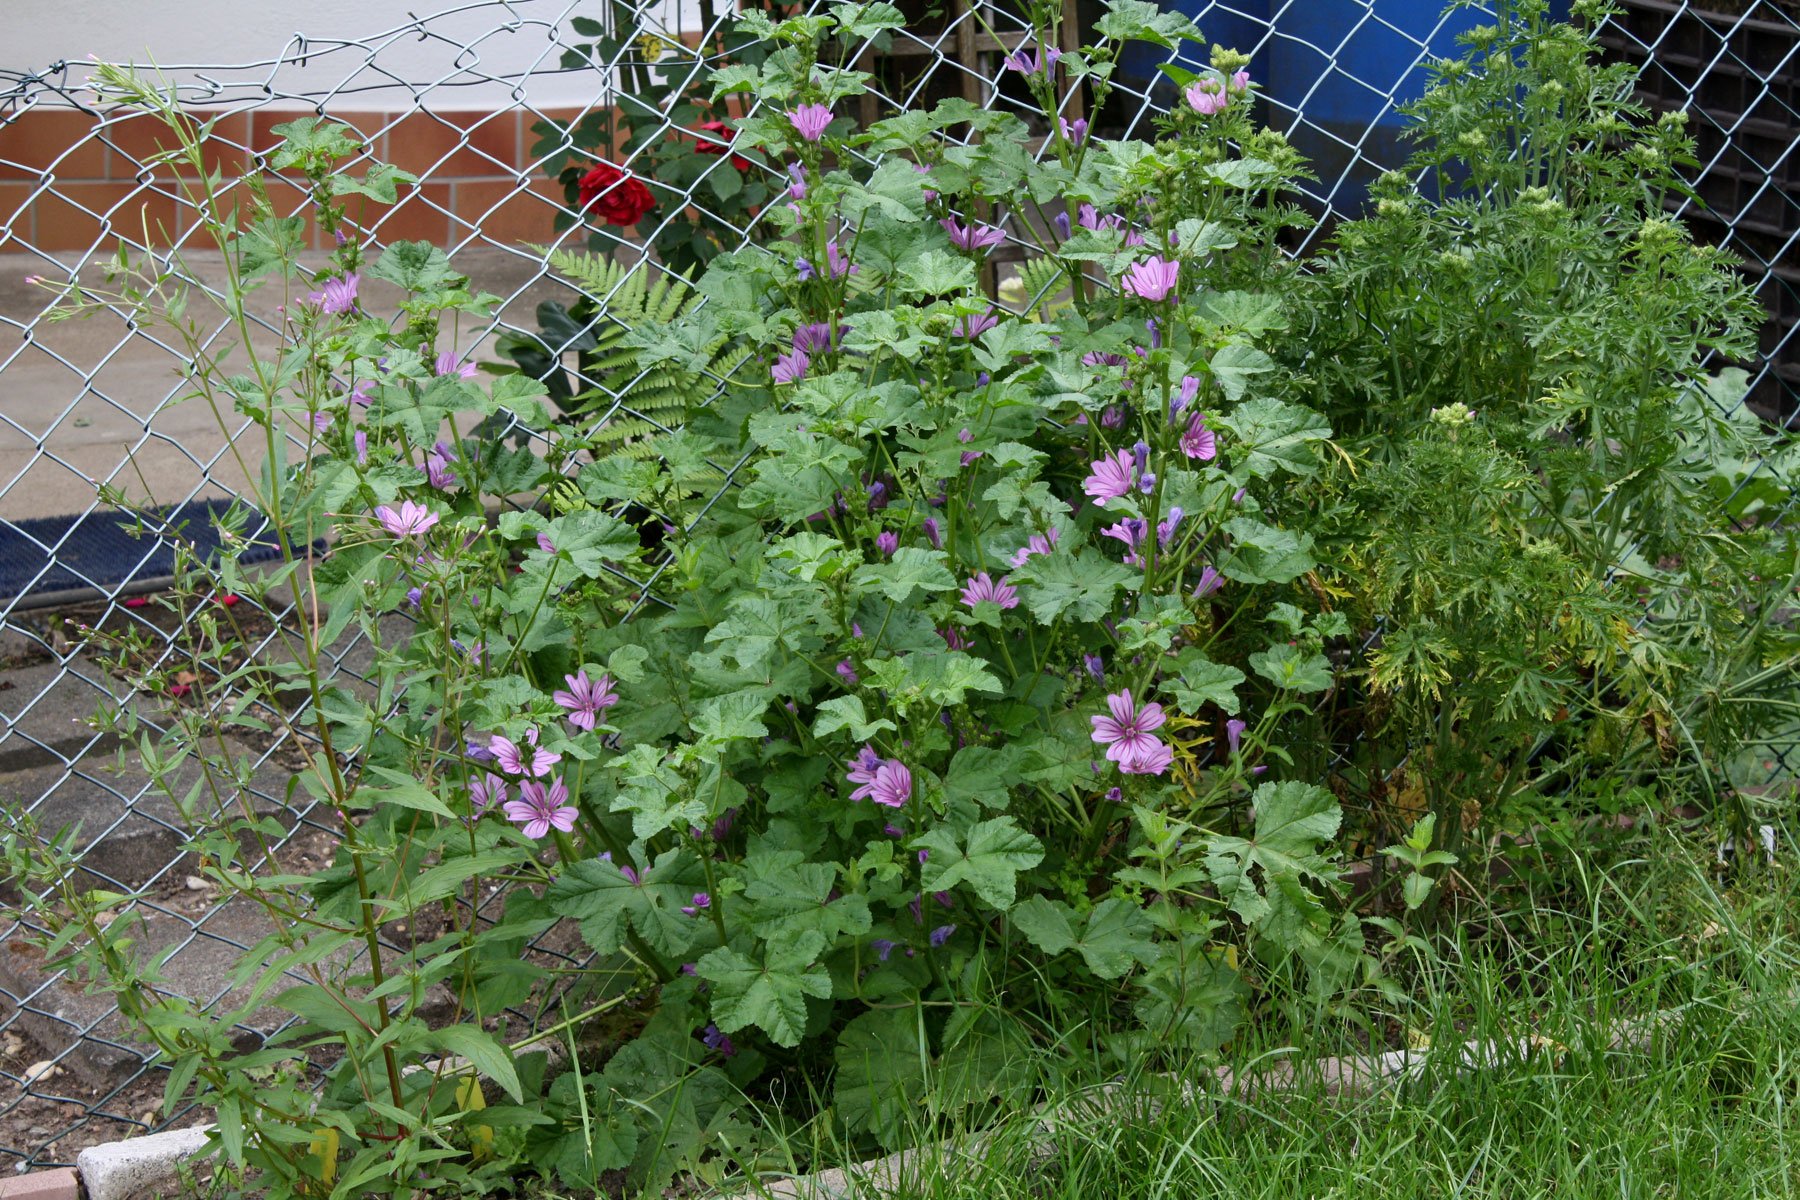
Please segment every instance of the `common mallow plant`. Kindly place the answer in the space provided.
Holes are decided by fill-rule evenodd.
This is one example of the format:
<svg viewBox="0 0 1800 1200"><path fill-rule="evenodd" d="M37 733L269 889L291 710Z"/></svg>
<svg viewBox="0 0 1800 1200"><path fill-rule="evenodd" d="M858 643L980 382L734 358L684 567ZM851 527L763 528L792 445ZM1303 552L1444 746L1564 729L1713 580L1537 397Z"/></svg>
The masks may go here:
<svg viewBox="0 0 1800 1200"><path fill-rule="evenodd" d="M245 230L213 221L237 286L292 289L282 354L223 370L210 343L190 346L206 400L259 431L273 464L251 496L285 565L265 580L226 561L196 574L270 608L270 583L301 579L301 611L276 627L281 659L235 660L237 607L197 621L198 697L174 697L172 669L142 671L142 687L179 699L169 746L142 739L193 825L199 871L266 907L277 933L247 970L299 1024L240 1071L223 1024L160 1007L68 871L41 870L112 974L194 1098L241 1115L225 1157L276 1195L316 1195L334 1179L390 1189L492 1190L521 1162L589 1191L616 1169L650 1191L742 1129L732 1096L827 1096L841 1134L892 1147L917 1132L920 1111L1017 1097L1016 1054L1075 1011L1112 1055L1217 1053L1274 979L1325 999L1380 976L1333 884L1339 804L1319 780L1363 750L1484 781L1521 770L1537 727L1507 727L1506 755L1450 754L1472 735L1453 660L1418 625L1425 579L1404 555L1428 539L1394 482L1435 489L1491 572L1570 603L1516 614L1523 674L1599 689L1603 638L1626 638L1597 569L1578 579L1553 521L1523 522L1515 502L1545 477L1520 464L1537 411L1490 437L1481 405L1418 414L1405 440L1343 398L1335 363L1384 364L1394 324L1318 358L1333 286L1303 281L1278 247L1300 215L1283 196L1303 165L1279 135L1257 127L1244 58L1223 49L1149 145L1055 123L1058 83L1077 69L1102 106L1119 41L1194 38L1183 18L1126 2L1102 19L1100 43L1066 55L1048 8L1013 64L1052 133L1041 162L1019 153L1021 120L954 100L845 132L863 77L830 60L903 21L885 4L738 24L763 57L713 73L714 100L752 112L724 139L783 183L751 246L717 258L675 320L631 340L640 367L668 372L683 406L670 432L624 447L552 419L534 379L467 372L453 326L493 307L434 247L408 242L367 255L342 213L345 194L392 202L400 173L339 174L357 138L315 117L292 121L271 164L308 180L326 233L348 232L324 264L301 264L302 226L258 207ZM259 874L261 826L233 805L240 766L212 733L265 712L297 715L297 792L329 810L343 839L333 864L309 876ZM152 266L70 294L154 313L166 282ZM1388 702L1433 680L1437 722L1387 742ZM354 631L377 646L366 689L332 682L329 649ZM982 259L1002 238L1031 249L1006 292L985 291ZM128 75L113 85L171 116L204 179L193 122ZM1673 253L1664 227L1646 223L1629 252L1633 271ZM1580 396L1567 393L1552 460L1580 449ZM575 1040L577 1065L546 1082L540 1037ZM366 312L373 279L402 292L402 320ZM1633 534L1632 515L1589 503L1611 546ZM1369 434L1341 445L1319 403ZM178 763L204 764L208 786L177 784ZM303 572L304 548L327 534L331 552ZM428 940L393 946L396 921Z"/></svg>

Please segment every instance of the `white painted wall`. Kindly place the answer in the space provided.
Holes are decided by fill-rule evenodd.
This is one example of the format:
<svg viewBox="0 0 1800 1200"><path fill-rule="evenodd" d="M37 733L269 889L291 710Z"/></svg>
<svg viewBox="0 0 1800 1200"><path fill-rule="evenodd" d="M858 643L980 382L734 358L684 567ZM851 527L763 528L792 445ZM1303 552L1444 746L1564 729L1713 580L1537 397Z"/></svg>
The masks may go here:
<svg viewBox="0 0 1800 1200"><path fill-rule="evenodd" d="M523 86L532 104L555 105L589 102L598 90L593 72L563 72L559 62L563 43L578 40L567 28L570 16L601 17L606 0L0 0L0 69L41 73L60 60L71 63L66 82L80 84L89 54L111 61L156 62L181 84L200 86L220 102L242 102L273 94L298 97L333 94L342 107L409 108L409 88L429 87L428 104L439 111L490 110L514 102L513 87ZM665 28L698 27L698 0L662 0L652 11Z"/></svg>

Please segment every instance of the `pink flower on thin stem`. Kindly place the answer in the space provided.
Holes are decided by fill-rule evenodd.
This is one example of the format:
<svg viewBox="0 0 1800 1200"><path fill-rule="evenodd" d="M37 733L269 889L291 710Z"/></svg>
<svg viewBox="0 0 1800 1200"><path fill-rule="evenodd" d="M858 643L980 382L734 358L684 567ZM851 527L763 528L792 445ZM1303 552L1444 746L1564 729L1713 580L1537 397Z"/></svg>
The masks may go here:
<svg viewBox="0 0 1800 1200"><path fill-rule="evenodd" d="M359 466L366 466L368 453L367 432L362 429L357 429L353 435L353 440L357 462Z"/></svg>
<svg viewBox="0 0 1800 1200"><path fill-rule="evenodd" d="M1164 724L1165 716L1159 704L1151 702L1139 709L1130 691L1124 690L1105 697L1111 714L1091 716L1093 741L1107 746L1106 759L1120 763L1156 749L1161 742L1151 734Z"/></svg>
<svg viewBox="0 0 1800 1200"><path fill-rule="evenodd" d="M823 104L813 103L799 106L787 114L790 122L796 133L808 143L817 143L833 119L831 110Z"/></svg>
<svg viewBox="0 0 1800 1200"><path fill-rule="evenodd" d="M912 777L909 769L898 760L887 760L875 771L873 781L868 785L869 797L874 803L893 808L902 807L912 795Z"/></svg>
<svg viewBox="0 0 1800 1200"><path fill-rule="evenodd" d="M1241 93L1249 89L1250 83L1250 75L1246 69L1239 69L1229 80L1229 90L1235 93Z"/></svg>
<svg viewBox="0 0 1800 1200"><path fill-rule="evenodd" d="M521 799L506 802L503 809L505 816L522 827L525 836L534 840L542 839L551 829L566 833L573 830L578 813L577 809L568 803L568 791L560 776L553 779L547 790L543 783L533 780L521 784Z"/></svg>
<svg viewBox="0 0 1800 1200"><path fill-rule="evenodd" d="M1097 507L1105 507L1107 501L1124 497L1132 491L1134 459L1131 452L1122 449L1109 456L1091 463L1091 473L1083 482L1083 491L1092 498Z"/></svg>
<svg viewBox="0 0 1800 1200"><path fill-rule="evenodd" d="M778 355L771 370L772 381L777 384L791 384L805 379L810 366L810 357L802 350L796 347L788 355Z"/></svg>
<svg viewBox="0 0 1800 1200"><path fill-rule="evenodd" d="M1190 107L1202 116L1213 116L1223 111L1230 105L1230 95L1225 86L1220 80L1215 78L1197 81L1185 90L1184 95Z"/></svg>
<svg viewBox="0 0 1800 1200"><path fill-rule="evenodd" d="M1011 566L1016 568L1024 566L1029 559L1036 556L1048 556L1052 554L1060 538L1060 531L1053 527L1042 534L1034 534L1029 537L1027 544L1016 551L1009 561Z"/></svg>
<svg viewBox="0 0 1800 1200"><path fill-rule="evenodd" d="M1161 740L1152 739L1150 746L1133 755L1121 760L1118 765L1122 774L1162 775L1173 762L1173 749Z"/></svg>
<svg viewBox="0 0 1800 1200"><path fill-rule="evenodd" d="M602 674L597 681L590 679L584 669L575 674L564 675L568 690L556 690L552 700L567 711L570 724L582 730L592 731L603 711L619 702L619 697L613 689L613 682L608 674Z"/></svg>
<svg viewBox="0 0 1800 1200"><path fill-rule="evenodd" d="M516 744L504 736L495 735L490 739L489 748L501 770L514 775L546 776L561 758L559 754L537 746L538 734L534 726L526 731L524 745Z"/></svg>
<svg viewBox="0 0 1800 1200"><path fill-rule="evenodd" d="M422 468L425 473L430 486L439 490L447 490L457 485L459 477L449 468L448 461L435 452L426 454Z"/></svg>
<svg viewBox="0 0 1800 1200"><path fill-rule="evenodd" d="M1146 260L1134 263L1119 284L1124 292L1135 295L1152 302L1159 302L1169 297L1174 290L1178 280L1179 262L1154 256Z"/></svg>
<svg viewBox="0 0 1800 1200"><path fill-rule="evenodd" d="M466 379L474 379L477 374L477 366L472 362L460 363L454 351L445 351L436 358L434 366L435 374L439 376L455 376Z"/></svg>
<svg viewBox="0 0 1800 1200"><path fill-rule="evenodd" d="M1187 427L1180 439L1180 445L1185 457L1202 461L1211 461L1216 455L1216 434L1206 427L1203 414L1196 412L1191 417Z"/></svg>
<svg viewBox="0 0 1800 1200"><path fill-rule="evenodd" d="M471 816L480 817L491 808L503 808L507 801L507 784L502 778L491 773L484 773L483 777L470 783L469 789Z"/></svg>
<svg viewBox="0 0 1800 1200"><path fill-rule="evenodd" d="M1005 576L995 582L985 570L973 576L961 591L961 601L972 609L982 602L992 602L1003 610L1015 608L1019 602L1018 593Z"/></svg>
<svg viewBox="0 0 1800 1200"><path fill-rule="evenodd" d="M378 506L373 513L388 533L396 537L404 537L422 534L438 522L438 515L422 504L409 500L403 501L398 511L388 506Z"/></svg>
<svg viewBox="0 0 1800 1200"><path fill-rule="evenodd" d="M998 227L971 224L965 227L952 217L945 217L938 222L947 233L953 245L959 249L974 254L984 254L1004 241L1004 232Z"/></svg>
<svg viewBox="0 0 1800 1200"><path fill-rule="evenodd" d="M360 276L356 272L343 277L324 280L321 290L310 293L307 298L307 302L318 306L323 314L340 314L352 312L356 307Z"/></svg>
<svg viewBox="0 0 1800 1200"><path fill-rule="evenodd" d="M891 531L884 530L877 535L875 542L877 551L885 557L891 557L898 550L898 535Z"/></svg>
<svg viewBox="0 0 1800 1200"><path fill-rule="evenodd" d="M1211 564L1204 564L1192 594L1195 599L1203 599L1219 591L1224 586L1224 578Z"/></svg>

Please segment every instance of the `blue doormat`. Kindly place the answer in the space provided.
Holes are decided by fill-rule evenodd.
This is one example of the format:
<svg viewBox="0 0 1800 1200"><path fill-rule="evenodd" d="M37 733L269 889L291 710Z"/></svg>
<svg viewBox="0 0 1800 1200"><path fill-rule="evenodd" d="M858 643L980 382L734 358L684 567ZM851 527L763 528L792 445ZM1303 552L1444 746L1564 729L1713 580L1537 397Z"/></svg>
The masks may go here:
<svg viewBox="0 0 1800 1200"><path fill-rule="evenodd" d="M0 520L0 609L41 607L158 590L174 583L174 548L150 530L177 530L204 560L212 562L221 544L216 522L234 502L219 498L156 508L145 514L144 533L138 536L136 519L115 509L100 509L84 516ZM243 553L238 561L249 564L279 560L278 547L258 544ZM264 517L253 511L242 532L254 543L266 537L270 525ZM314 552L322 552L325 544L318 542Z"/></svg>

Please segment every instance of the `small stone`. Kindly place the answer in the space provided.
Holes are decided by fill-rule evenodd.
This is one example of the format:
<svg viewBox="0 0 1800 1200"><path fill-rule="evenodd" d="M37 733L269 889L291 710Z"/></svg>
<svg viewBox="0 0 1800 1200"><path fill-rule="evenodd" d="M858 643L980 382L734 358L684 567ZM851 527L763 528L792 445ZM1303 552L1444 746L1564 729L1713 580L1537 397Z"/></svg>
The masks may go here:
<svg viewBox="0 0 1800 1200"><path fill-rule="evenodd" d="M208 881L198 876L190 874L184 877L184 885L188 890L197 892L209 890L211 886Z"/></svg>
<svg viewBox="0 0 1800 1200"><path fill-rule="evenodd" d="M28 1084L51 1078L60 1073L60 1069L53 1060L41 1060L26 1067L23 1076L24 1082Z"/></svg>

